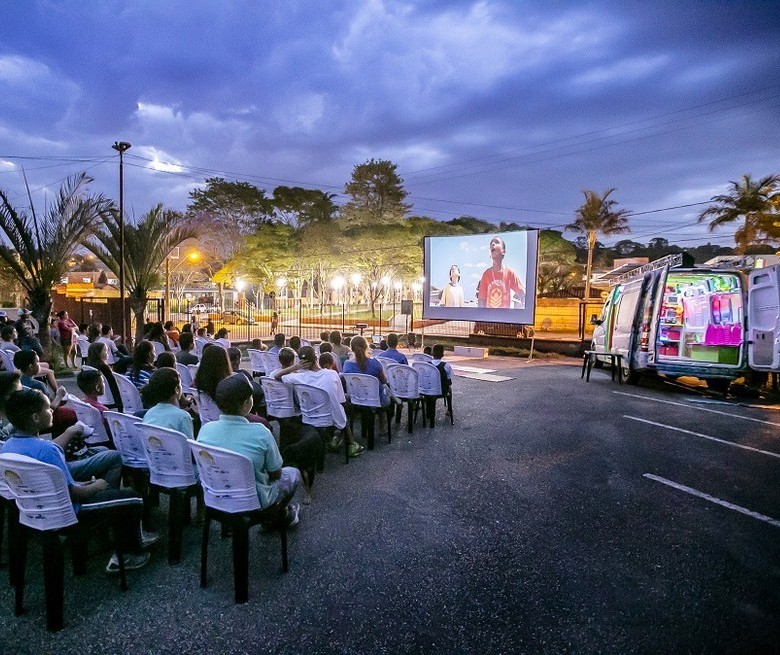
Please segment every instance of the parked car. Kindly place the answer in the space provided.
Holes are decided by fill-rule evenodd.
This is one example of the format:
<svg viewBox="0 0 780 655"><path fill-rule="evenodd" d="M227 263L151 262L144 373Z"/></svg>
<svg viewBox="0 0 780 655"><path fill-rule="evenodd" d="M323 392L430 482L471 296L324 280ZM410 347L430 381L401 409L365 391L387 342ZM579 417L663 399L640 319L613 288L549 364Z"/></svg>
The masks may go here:
<svg viewBox="0 0 780 655"><path fill-rule="evenodd" d="M226 325L232 325L230 324L240 325L244 324L253 325L256 323L255 319L251 316L245 313L241 313L240 311L232 310L227 310L221 313L221 321Z"/></svg>
<svg viewBox="0 0 780 655"><path fill-rule="evenodd" d="M189 314L205 314L218 313L220 310L219 306L212 305L208 305L203 303L198 303L191 306L188 311Z"/></svg>

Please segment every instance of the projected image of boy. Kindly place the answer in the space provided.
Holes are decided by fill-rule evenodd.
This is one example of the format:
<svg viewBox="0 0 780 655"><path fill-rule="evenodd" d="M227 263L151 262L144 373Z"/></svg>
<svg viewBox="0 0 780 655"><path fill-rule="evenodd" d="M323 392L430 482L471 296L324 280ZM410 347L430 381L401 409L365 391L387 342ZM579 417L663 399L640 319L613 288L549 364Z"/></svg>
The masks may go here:
<svg viewBox="0 0 780 655"><path fill-rule="evenodd" d="M523 308L525 303L525 289L519 278L512 268L502 265L506 252L506 244L500 236L494 236L491 240L489 245L492 264L482 275L477 290L478 307L491 308Z"/></svg>
<svg viewBox="0 0 780 655"><path fill-rule="evenodd" d="M449 283L444 286L439 304L440 307L462 307L465 303L463 287L459 284L461 276L459 267L456 265L452 265L449 270Z"/></svg>

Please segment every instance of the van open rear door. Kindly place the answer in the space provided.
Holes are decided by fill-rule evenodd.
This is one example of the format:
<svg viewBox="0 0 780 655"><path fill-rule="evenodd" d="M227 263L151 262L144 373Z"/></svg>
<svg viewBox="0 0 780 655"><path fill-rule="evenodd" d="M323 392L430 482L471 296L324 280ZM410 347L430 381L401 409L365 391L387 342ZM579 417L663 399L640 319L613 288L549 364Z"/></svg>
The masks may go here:
<svg viewBox="0 0 780 655"><path fill-rule="evenodd" d="M780 371L780 264L766 268L756 269L749 274L748 299L748 361L752 369L763 371Z"/></svg>

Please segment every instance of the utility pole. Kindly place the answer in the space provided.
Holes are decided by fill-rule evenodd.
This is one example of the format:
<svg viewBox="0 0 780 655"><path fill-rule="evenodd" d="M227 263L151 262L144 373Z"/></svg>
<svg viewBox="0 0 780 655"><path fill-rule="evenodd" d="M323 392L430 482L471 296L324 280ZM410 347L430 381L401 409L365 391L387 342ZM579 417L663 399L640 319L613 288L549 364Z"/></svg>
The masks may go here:
<svg viewBox="0 0 780 655"><path fill-rule="evenodd" d="M122 334L126 347L130 347L131 341L126 301L125 286L125 246L124 219L123 164L123 153L130 148L132 144L122 141L114 143L112 147L119 153L119 268L119 288L121 308Z"/></svg>

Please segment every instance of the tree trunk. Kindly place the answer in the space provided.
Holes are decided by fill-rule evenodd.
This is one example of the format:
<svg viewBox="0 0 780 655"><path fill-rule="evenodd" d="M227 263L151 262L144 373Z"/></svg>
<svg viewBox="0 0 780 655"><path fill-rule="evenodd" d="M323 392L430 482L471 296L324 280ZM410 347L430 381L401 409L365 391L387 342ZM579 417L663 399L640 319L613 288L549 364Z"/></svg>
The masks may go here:
<svg viewBox="0 0 780 655"><path fill-rule="evenodd" d="M135 344L139 343L143 339L145 322L144 319L147 302L146 298L141 299L130 297L129 302L130 308L134 315L136 321L135 340Z"/></svg>
<svg viewBox="0 0 780 655"><path fill-rule="evenodd" d="M37 290L28 294L28 298L32 315L37 322L39 327L37 336L40 342L44 352L44 361L50 361L51 357L51 338L49 330L49 324L52 307L52 299L51 294L43 290Z"/></svg>

